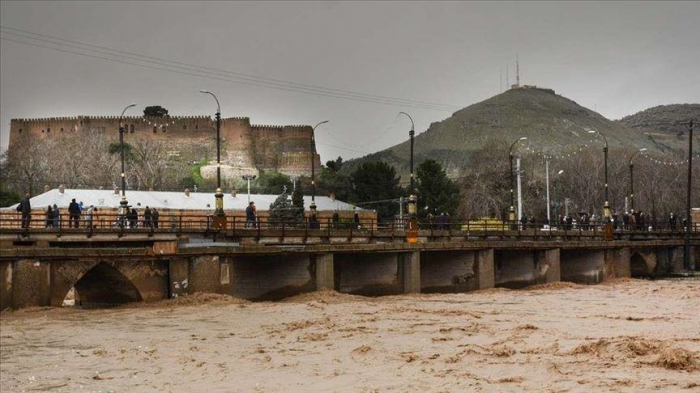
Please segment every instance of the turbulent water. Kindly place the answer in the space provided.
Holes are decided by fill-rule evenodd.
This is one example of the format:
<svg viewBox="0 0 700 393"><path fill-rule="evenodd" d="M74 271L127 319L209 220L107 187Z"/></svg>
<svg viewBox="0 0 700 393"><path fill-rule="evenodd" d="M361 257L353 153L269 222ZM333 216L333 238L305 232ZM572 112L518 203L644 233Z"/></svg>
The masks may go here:
<svg viewBox="0 0 700 393"><path fill-rule="evenodd" d="M110 392L167 391L253 391L276 392L303 391L485 391L581 391L700 390L700 282L621 280L595 286L554 283L521 290L492 289L464 294L438 295L412 295L366 298L322 291L275 303L250 303L217 295L200 294L153 304L103 310L57 309L28 309L0 315L0 386L3 392L34 391L91 391Z"/></svg>

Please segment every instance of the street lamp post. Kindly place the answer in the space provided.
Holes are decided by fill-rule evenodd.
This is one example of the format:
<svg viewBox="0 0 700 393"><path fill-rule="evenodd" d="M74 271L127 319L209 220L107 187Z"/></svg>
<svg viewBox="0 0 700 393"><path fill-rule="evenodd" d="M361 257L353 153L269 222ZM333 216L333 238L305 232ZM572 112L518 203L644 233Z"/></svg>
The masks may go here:
<svg viewBox="0 0 700 393"><path fill-rule="evenodd" d="M320 122L313 127L310 143L311 167L311 176L312 196L312 200L310 206L310 211L313 216L316 212L315 193L315 155L316 150L315 139L315 132L316 128L323 124L330 122L326 120L321 122Z"/></svg>
<svg viewBox="0 0 700 393"><path fill-rule="evenodd" d="M244 175L242 178L247 181L247 186L248 200L248 204L250 204L250 184L251 180L255 180L257 176L255 175Z"/></svg>
<svg viewBox="0 0 700 393"><path fill-rule="evenodd" d="M120 202L119 210L120 220L119 219L120 225L125 226L126 222L126 218L128 213L128 202L125 195L126 186L125 171L124 141L123 141L125 130L122 121L124 114L129 108L136 106L136 103L133 103L124 108L119 118L119 133L121 156L121 175L120 173L121 180L122 196Z"/></svg>
<svg viewBox="0 0 700 393"><path fill-rule="evenodd" d="M551 207L549 195L549 171L548 169L549 165L549 160L547 160L546 163L546 170L547 198L547 217L548 225L552 226L551 221L550 213ZM562 175L561 174L565 171L563 170L559 170L555 176L555 177L553 181L554 183L556 180L556 176ZM555 189L555 195L556 193L556 187ZM555 197L556 199L556 194Z"/></svg>
<svg viewBox="0 0 700 393"><path fill-rule="evenodd" d="M414 143L415 129L413 120L411 116L404 112L399 112L400 116L402 114L408 117L412 124L411 129L409 132L410 142L410 187L408 203L408 212L409 216L407 236L407 243L417 243L418 239L417 210L417 196L415 195L414 182Z"/></svg>
<svg viewBox="0 0 700 393"><path fill-rule="evenodd" d="M554 178L553 180L554 196L555 201L553 204L555 208L554 215L555 213L555 219L557 220L557 224L559 224L559 218L560 212L561 202L559 199L557 189L557 184L558 176L562 174L565 170L560 170ZM548 207L549 209L549 204ZM551 221L550 224L551 226Z"/></svg>
<svg viewBox="0 0 700 393"><path fill-rule="evenodd" d="M211 95L216 101L217 105L216 119L217 143L217 187L215 195L215 205L214 228L217 229L226 229L226 218L223 206L223 193L221 187L221 179L220 144L220 128L221 122L220 105L217 97L212 92L205 90L200 90L200 93Z"/></svg>
<svg viewBox="0 0 700 393"><path fill-rule="evenodd" d="M603 214L605 218L610 219L611 215L609 203L608 192L608 143L607 139L605 135L596 130L589 130L588 133L591 134L597 134L602 136L605 142L604 151L604 199L605 197L604 205L604 209Z"/></svg>
<svg viewBox="0 0 700 393"><path fill-rule="evenodd" d="M634 202L634 182L633 173L634 167L633 160L634 158L638 153L647 151L647 148L641 148L631 155L629 162L630 176L630 200L631 210L634 210L635 207Z"/></svg>
<svg viewBox="0 0 700 393"><path fill-rule="evenodd" d="M691 260L690 251L690 234L692 226L691 205L691 190L692 168L692 156L693 150L692 146L693 136L693 121L691 120L688 125L689 133L688 163L687 197L686 206L686 221L684 251L684 265L687 269L692 270L695 268L694 264Z"/></svg>
<svg viewBox="0 0 700 393"><path fill-rule="evenodd" d="M515 189L514 180L513 161L514 155L513 157L512 151L515 145L522 141L527 140L527 137L522 137L511 144L509 151L510 175L510 200L509 217L509 221L513 222L516 221L514 203L514 187Z"/></svg>

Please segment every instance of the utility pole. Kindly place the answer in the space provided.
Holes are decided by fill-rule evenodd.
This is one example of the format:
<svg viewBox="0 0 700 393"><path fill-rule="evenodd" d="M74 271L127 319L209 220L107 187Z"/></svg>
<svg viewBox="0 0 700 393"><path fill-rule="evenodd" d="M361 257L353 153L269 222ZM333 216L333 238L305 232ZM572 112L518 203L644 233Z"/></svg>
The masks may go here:
<svg viewBox="0 0 700 393"><path fill-rule="evenodd" d="M693 227L692 223L691 208L691 191L692 169L692 157L693 149L692 151L693 131L693 121L691 120L688 125L689 133L688 162L688 171L687 190L686 219L686 226L684 250L684 265L687 269L692 270L695 268L694 263L691 259L690 250L690 232Z"/></svg>
<svg viewBox="0 0 700 393"><path fill-rule="evenodd" d="M521 181L520 158L518 157L516 160L517 183L518 213L518 217L516 217L516 221L520 219L521 218L523 213L522 208L522 204Z"/></svg>

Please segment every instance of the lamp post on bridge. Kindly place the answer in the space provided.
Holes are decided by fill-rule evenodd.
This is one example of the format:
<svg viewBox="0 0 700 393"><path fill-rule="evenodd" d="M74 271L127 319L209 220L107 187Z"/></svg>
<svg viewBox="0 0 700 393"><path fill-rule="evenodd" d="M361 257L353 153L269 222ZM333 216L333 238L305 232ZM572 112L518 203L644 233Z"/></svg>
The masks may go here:
<svg viewBox="0 0 700 393"><path fill-rule="evenodd" d="M607 139L605 135L596 130L589 130L588 133L591 134L597 134L603 137L605 144L603 151L604 151L604 199L605 197L603 215L608 221L610 219L611 215L609 203L608 192L608 143Z"/></svg>
<svg viewBox="0 0 700 393"><path fill-rule="evenodd" d="M631 155L629 162L630 176L630 200L631 210L635 210L634 199L634 182L633 173L634 167L633 160L634 158L638 153L647 151L647 148L641 148Z"/></svg>
<svg viewBox="0 0 700 393"><path fill-rule="evenodd" d="M136 106L136 103L133 103L124 108L119 118L119 135L121 155L121 171L120 175L121 179L122 196L120 201L119 212L120 220L119 218L120 225L126 226L126 219L128 212L128 202L126 198L125 192L126 188L125 169L124 142L123 140L125 131L122 121L125 112L130 108Z"/></svg>
<svg viewBox="0 0 700 393"><path fill-rule="evenodd" d="M693 135L693 121L691 120L688 125L689 135L688 160L687 196L686 207L686 221L684 251L684 265L687 269L692 270L695 268L694 264L691 260L690 249L690 234L692 226L691 205L691 190L692 168L692 159L693 149L692 145Z"/></svg>
<svg viewBox="0 0 700 393"><path fill-rule="evenodd" d="M251 180L255 180L257 176L255 175L246 175L242 176L242 179L247 181L247 190L248 204L250 204L250 184Z"/></svg>
<svg viewBox="0 0 700 393"><path fill-rule="evenodd" d="M527 140L527 137L521 137L511 144L509 151L510 175L510 200L509 217L509 221L513 222L517 220L515 216L514 199L514 180L513 161L514 155L513 157L512 151L515 145L522 141Z"/></svg>
<svg viewBox="0 0 700 393"><path fill-rule="evenodd" d="M548 225L552 226L550 214L551 208L550 200L549 195L549 160L547 160L546 163L546 182L547 188L546 192L547 200L547 217ZM559 170L555 176L554 175L553 183L556 182L556 178L564 172L564 170ZM555 199L556 197L556 186L555 188Z"/></svg>
<svg viewBox="0 0 700 393"><path fill-rule="evenodd" d="M404 114L411 122L411 130L409 131L410 145L410 187L408 203L408 210L409 218L407 232L407 243L417 243L418 239L417 210L417 196L415 195L414 180L414 141L415 131L414 122L410 115L404 112L400 112L399 115Z"/></svg>
<svg viewBox="0 0 700 393"><path fill-rule="evenodd" d="M316 150L315 137L315 132L316 128L322 124L329 123L329 119L324 121L320 122L313 127L310 143L311 167L311 176L312 196L312 200L310 206L310 211L311 215L316 215L315 192L315 155Z"/></svg>
<svg viewBox="0 0 700 393"><path fill-rule="evenodd" d="M557 188L557 181L559 177L564 171L565 170L560 170L554 177L553 181L554 195L555 202L553 204L555 209L554 213L555 215L555 219L557 220L557 224L558 226L560 222L559 220L560 210L559 210L562 204L560 200L559 200ZM551 220L550 222L550 227L551 225Z"/></svg>
<svg viewBox="0 0 700 393"><path fill-rule="evenodd" d="M220 128L221 122L220 105L217 97L212 92L205 90L200 90L200 93L211 95L216 101L217 105L217 111L215 115L216 121L216 127L217 135L216 139L217 143L217 188L215 194L215 214L213 223L215 229L226 229L226 218L223 206L223 193L221 187L221 179L220 146Z"/></svg>

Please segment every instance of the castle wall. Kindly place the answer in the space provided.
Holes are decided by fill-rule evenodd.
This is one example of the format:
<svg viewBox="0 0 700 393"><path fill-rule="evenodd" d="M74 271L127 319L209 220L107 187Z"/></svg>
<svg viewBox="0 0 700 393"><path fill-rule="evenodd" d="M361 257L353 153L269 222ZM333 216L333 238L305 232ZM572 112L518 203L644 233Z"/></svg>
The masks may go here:
<svg viewBox="0 0 700 393"><path fill-rule="evenodd" d="M311 174L310 140L313 132L311 126L251 126L249 118L227 118L221 120L221 163L236 169L231 173L256 173L260 171L275 171L294 176ZM213 164L216 159L216 121L208 116L160 117L126 116L121 119L125 130L124 140L128 141L132 138L144 139L167 142L170 155L179 156L182 149L193 145L214 147L209 155L198 159L208 158ZM57 138L79 135L90 131L100 133L111 141L119 141L119 117L101 117L79 116L36 119L12 119L11 124L9 144L10 149L20 142L20 138L29 136L36 139ZM320 169L321 164L320 155L314 154L315 165Z"/></svg>

